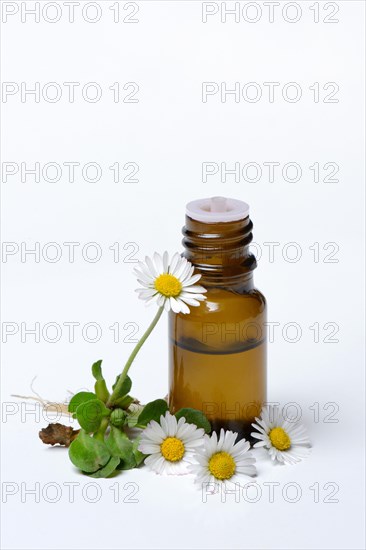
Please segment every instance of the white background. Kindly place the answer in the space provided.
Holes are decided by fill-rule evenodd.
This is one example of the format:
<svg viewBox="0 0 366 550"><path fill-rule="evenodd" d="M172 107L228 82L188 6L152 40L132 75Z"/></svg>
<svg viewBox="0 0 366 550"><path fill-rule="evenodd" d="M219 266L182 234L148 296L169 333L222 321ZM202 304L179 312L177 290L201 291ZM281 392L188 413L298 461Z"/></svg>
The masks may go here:
<svg viewBox="0 0 366 550"><path fill-rule="evenodd" d="M2 161L28 165L71 162L100 164L103 176L94 184L83 179L80 166L72 183L65 167L59 182L35 181L31 174L22 183L20 172L3 181L2 240L20 250L2 258L3 283L2 300L3 357L2 366L2 544L5 549L228 548L364 549L363 530L364 383L363 362L363 240L364 2L319 3L319 23L314 23L314 2L299 2L301 18L292 24L283 18L283 1L270 24L265 3L256 2L263 14L255 24L229 16L223 24L219 12L203 23L201 2L138 2L137 24L121 22L132 9L120 1L121 21L113 23L112 1L99 2L102 18L94 24L83 20L81 1L72 24L63 2L58 2L62 18L54 24L29 16L21 22L21 3L30 9L35 2L11 2L20 10L2 23L2 81L33 86L56 81L64 93L56 103L29 95L23 103L20 92L2 99L3 127ZM261 496L253 503L254 492L236 502L233 494L222 503L219 494L204 499L190 477L161 478L143 468L126 472L113 479L92 481L76 472L64 449L43 447L37 433L49 420L34 412L34 404L23 405L10 394L28 395L35 375L34 389L47 399L61 401L80 388L92 388L90 364L103 357L105 376L112 382L134 345L123 341L130 330L125 323L138 324L137 339L154 315L154 308L145 308L133 292L136 285L127 254L135 250L134 260L158 250L179 251L186 201L213 195L233 196L250 203L257 250L263 252L254 279L269 301L269 321L276 323L274 343L269 344L269 400L298 403L313 443L312 457L294 467L274 467L265 456L256 453ZM164 318L133 365L134 394L144 402L166 395L167 389L167 326ZM220 173L202 181L202 163L258 163L264 172L258 182L220 180ZM264 95L255 104L229 95L223 102L218 93L202 101L202 82L258 84ZM127 82L138 83L137 103L114 102L110 86L119 81L122 87ZM138 163L137 183L113 182L111 164ZM97 82L104 93L97 103L86 102L79 91L87 82ZM285 181L280 172L287 162L298 162L303 172L298 182ZM301 87L302 98L293 103L283 99L282 88L291 81ZM84 340L81 329L90 322L99 325L102 337L94 344ZM83 246L95 241L103 254L95 264L82 257ZM325 103L324 84L338 83L337 103ZM324 163L338 164L337 182L324 182ZM55 332L41 333L47 322L60 326L60 341L49 343ZM79 82L74 103L69 103L64 82ZM21 256L22 241L28 248L40 246L39 263L33 255ZM29 329L40 323L40 343L30 334L22 334L21 325ZM281 163L271 183L264 162ZM65 242L78 242L74 263L70 262ZM134 487L127 482L138 484L137 503L123 502ZM58 262L49 262L56 249L46 248L53 241L63 253ZM302 331L296 343L292 326L286 334L286 323L296 323ZM66 322L76 322L74 343L70 343ZM120 323L120 342L115 344L110 326ZM40 502L25 492L39 482ZM265 82L278 82L272 103ZM337 23L323 22L338 5ZM110 246L118 242L121 256L116 263ZM295 250L286 244L295 242L302 257L291 263ZM318 103L310 87L317 81L321 89ZM314 182L313 163L320 164L320 182ZM268 482L275 482L274 502L270 502ZM69 484L76 483L74 502L69 499ZM314 323L319 323L319 342L314 342ZM336 324L339 328L331 343L326 341ZM267 243L277 243L272 261ZM4 333L12 326L16 332L4 341ZM119 487L118 503L110 486ZM56 17L52 7L45 17ZM98 489L100 500L91 503ZM319 486L319 503L313 496Z"/></svg>

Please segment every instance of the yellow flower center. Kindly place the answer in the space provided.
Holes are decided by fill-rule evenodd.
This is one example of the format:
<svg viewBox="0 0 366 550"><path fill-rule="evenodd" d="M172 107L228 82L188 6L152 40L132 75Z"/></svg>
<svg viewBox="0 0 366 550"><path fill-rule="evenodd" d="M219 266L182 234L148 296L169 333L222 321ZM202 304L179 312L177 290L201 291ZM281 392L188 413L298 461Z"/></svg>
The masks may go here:
<svg viewBox="0 0 366 550"><path fill-rule="evenodd" d="M233 476L235 472L236 466L235 462L233 458L229 453L225 452L216 452L210 459L208 465L209 470L216 479L223 480L229 479Z"/></svg>
<svg viewBox="0 0 366 550"><path fill-rule="evenodd" d="M157 277L154 284L156 290L161 294L167 297L176 297L180 294L182 289L182 285L180 281L173 275L168 273L164 273Z"/></svg>
<svg viewBox="0 0 366 550"><path fill-rule="evenodd" d="M291 446L291 441L289 436L283 428L279 427L274 427L269 433L269 437L272 444L275 448L281 451L283 451L288 450Z"/></svg>
<svg viewBox="0 0 366 550"><path fill-rule="evenodd" d="M167 437L162 443L160 447L161 448L161 452L164 458L169 461L174 462L181 460L185 452L185 448L183 442L179 439L175 437Z"/></svg>

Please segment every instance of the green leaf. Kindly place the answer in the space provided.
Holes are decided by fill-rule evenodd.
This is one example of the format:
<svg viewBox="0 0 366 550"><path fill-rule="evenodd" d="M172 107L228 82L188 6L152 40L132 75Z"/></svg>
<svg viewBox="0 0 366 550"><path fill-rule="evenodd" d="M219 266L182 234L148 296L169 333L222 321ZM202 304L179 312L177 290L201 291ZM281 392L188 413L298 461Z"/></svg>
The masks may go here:
<svg viewBox="0 0 366 550"><path fill-rule="evenodd" d="M96 478L106 478L110 476L116 469L120 463L120 459L117 457L112 456L109 461L105 466L93 473L88 473L89 477Z"/></svg>
<svg viewBox="0 0 366 550"><path fill-rule="evenodd" d="M157 399L147 404L143 409L138 418L137 424L140 426L145 426L152 420L160 421L160 416L165 414L168 410L168 406L166 401L162 399Z"/></svg>
<svg viewBox="0 0 366 550"><path fill-rule="evenodd" d="M122 397L128 394L131 389L132 385L132 381L130 377L127 375L125 379L119 392L119 396ZM117 376L115 384L112 387L113 391L114 390L120 376L121 375Z"/></svg>
<svg viewBox="0 0 366 550"><path fill-rule="evenodd" d="M201 411L191 408L183 408L178 411L175 415L177 419L184 417L187 423L194 424L199 428L203 428L207 434L211 432L211 425L207 418Z"/></svg>
<svg viewBox="0 0 366 550"><path fill-rule="evenodd" d="M78 406L82 403L96 398L95 394L91 392L83 392L83 391L75 394L70 401L68 407L68 411L72 413L75 413Z"/></svg>
<svg viewBox="0 0 366 550"><path fill-rule="evenodd" d="M92 368L92 373L94 377L96 380L100 380L104 379L102 374L101 363L102 365L102 360L98 360L97 362L93 363Z"/></svg>
<svg viewBox="0 0 366 550"><path fill-rule="evenodd" d="M110 459L111 455L106 445L102 442L90 436L82 429L76 438L71 444L69 450L69 456L72 463L81 470L87 473L91 473L95 472L106 465Z"/></svg>
<svg viewBox="0 0 366 550"><path fill-rule="evenodd" d="M112 456L118 457L120 461L118 468L119 469L125 470L134 468L136 466L136 462L133 450L133 444L125 433L116 427L112 426L108 437L106 440L106 444Z"/></svg>
<svg viewBox="0 0 366 550"><path fill-rule="evenodd" d="M133 403L134 399L134 398L128 395L126 395L124 396L119 398L114 401L114 405L120 408L126 409Z"/></svg>
<svg viewBox="0 0 366 550"><path fill-rule="evenodd" d="M81 427L87 432L93 432L97 431L100 426L102 420L104 416L108 416L111 412L100 399L92 399L82 403L77 407L76 412L76 417Z"/></svg>
<svg viewBox="0 0 366 550"><path fill-rule="evenodd" d="M109 397L109 392L104 378L102 372L101 363L102 365L102 360L99 360L92 365L92 374L96 380L94 388L96 396L102 401L106 403Z"/></svg>
<svg viewBox="0 0 366 550"><path fill-rule="evenodd" d="M139 466L142 462L148 455L146 455L140 451L139 452L138 447L140 442L140 438L138 436L133 442L133 447L132 449L136 463L136 466Z"/></svg>
<svg viewBox="0 0 366 550"><path fill-rule="evenodd" d="M104 379L101 379L96 381L94 387L96 395L99 399L105 403L108 401L109 397L109 391L108 391L106 383Z"/></svg>

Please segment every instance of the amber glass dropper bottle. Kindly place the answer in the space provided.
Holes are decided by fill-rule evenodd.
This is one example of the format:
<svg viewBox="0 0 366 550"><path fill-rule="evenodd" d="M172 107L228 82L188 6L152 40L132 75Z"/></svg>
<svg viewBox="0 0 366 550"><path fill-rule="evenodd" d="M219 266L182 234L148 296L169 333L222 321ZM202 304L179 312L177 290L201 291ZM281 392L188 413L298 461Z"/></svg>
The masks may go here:
<svg viewBox="0 0 366 550"><path fill-rule="evenodd" d="M191 407L203 411L209 419L214 430L229 429L238 432L240 438L250 439L251 425L266 400L266 301L261 292L254 287L253 272L256 266L256 259L249 251L253 225L249 217L249 206L241 201L219 197L188 202L186 213L186 222L183 232L184 255L195 267L196 272L201 273L202 277L199 283L207 289L206 300L197 307L191 307L188 315L169 312L169 406L172 413L184 407Z"/></svg>

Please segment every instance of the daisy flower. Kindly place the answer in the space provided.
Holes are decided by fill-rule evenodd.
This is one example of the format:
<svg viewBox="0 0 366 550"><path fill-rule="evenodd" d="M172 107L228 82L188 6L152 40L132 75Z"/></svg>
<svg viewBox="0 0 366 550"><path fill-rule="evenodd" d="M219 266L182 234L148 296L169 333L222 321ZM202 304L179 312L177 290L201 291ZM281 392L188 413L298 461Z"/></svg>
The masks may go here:
<svg viewBox="0 0 366 550"><path fill-rule="evenodd" d="M153 420L146 427L142 434L139 449L142 453L150 455L145 460L145 464L158 474L183 474L188 473L187 466L192 459L194 451L202 444L202 439L204 432L203 428L198 428L193 424L188 424L183 416L177 421L176 417L167 412L165 416L161 415L159 423Z"/></svg>
<svg viewBox="0 0 366 550"><path fill-rule="evenodd" d="M201 301L205 300L203 293L207 292L203 287L195 284L201 278L200 274L194 274L194 268L191 263L177 253L172 258L169 264L168 252L164 252L162 256L155 252L152 258L146 257L144 262L139 262L137 267L134 271L137 277L138 281L143 287L136 290L138 292L139 298L144 300L148 303L156 301L159 307L164 307L166 311L172 310L176 313L181 312L185 314L191 312L188 306L199 306Z"/></svg>
<svg viewBox="0 0 366 550"><path fill-rule="evenodd" d="M256 418L257 423L251 424L257 431L250 434L255 438L259 440L253 447L266 447L272 460L281 463L293 464L300 461L309 454L310 440L303 425L298 422L291 422L284 420L279 410L278 406L270 406L262 410L260 418Z"/></svg>
<svg viewBox="0 0 366 550"><path fill-rule="evenodd" d="M203 447L196 451L195 458L198 463L190 465L189 470L196 475L196 483L217 483L221 484L234 483L240 483L244 475L252 476L256 474L255 460L249 451L250 445L244 438L235 444L238 434L231 431L225 431L221 428L219 440L215 431L211 436L205 435Z"/></svg>

